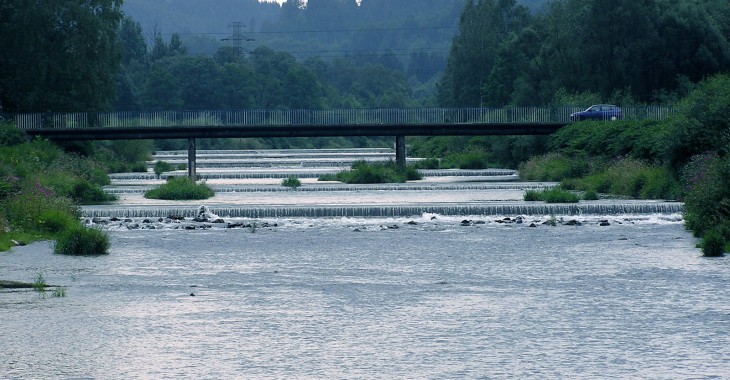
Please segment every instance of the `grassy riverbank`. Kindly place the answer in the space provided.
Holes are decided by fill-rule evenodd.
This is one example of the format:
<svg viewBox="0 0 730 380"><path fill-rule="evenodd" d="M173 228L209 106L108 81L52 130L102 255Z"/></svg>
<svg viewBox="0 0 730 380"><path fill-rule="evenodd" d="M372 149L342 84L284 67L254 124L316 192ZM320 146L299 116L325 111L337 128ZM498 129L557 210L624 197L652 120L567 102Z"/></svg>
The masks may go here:
<svg viewBox="0 0 730 380"><path fill-rule="evenodd" d="M109 183L108 171L112 167L118 169L124 166L119 159L114 159L115 154L113 150L95 146L93 159L78 153L69 153L53 143L42 140L30 140L12 124L0 124L0 250L7 250L16 245L44 239L57 240L54 252L66 254L93 254L106 253L109 245L107 236L103 232L82 226L78 204L96 204L111 201L116 198L104 192L102 186Z"/></svg>
<svg viewBox="0 0 730 380"><path fill-rule="evenodd" d="M730 160L727 155L730 144L730 76L717 76L702 83L686 98L677 104L678 114L666 122L649 121L583 122L570 125L551 136L548 147L549 153L535 157L520 165L520 174L524 179L542 181L559 181L564 189L568 189L618 195L632 198L681 200L685 202L686 227L703 240L700 246L706 256L718 256L730 250Z"/></svg>

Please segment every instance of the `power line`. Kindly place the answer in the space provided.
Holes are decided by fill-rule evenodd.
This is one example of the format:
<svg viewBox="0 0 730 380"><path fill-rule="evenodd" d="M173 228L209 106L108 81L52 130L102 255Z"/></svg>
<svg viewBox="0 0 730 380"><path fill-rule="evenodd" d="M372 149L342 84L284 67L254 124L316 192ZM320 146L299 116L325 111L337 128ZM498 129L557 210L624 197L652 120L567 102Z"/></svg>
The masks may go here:
<svg viewBox="0 0 730 380"><path fill-rule="evenodd" d="M292 34L315 33L329 33L352 32L386 31L396 31L419 30L448 30L446 29L456 30L458 26L425 26L423 27L403 27L381 28L340 29L322 30L305 30L283 31L252 31L247 34ZM174 32L172 33L156 33L159 35L171 35L175 34L180 35L228 35L231 33L219 32ZM147 33L144 35L153 35L153 33Z"/></svg>

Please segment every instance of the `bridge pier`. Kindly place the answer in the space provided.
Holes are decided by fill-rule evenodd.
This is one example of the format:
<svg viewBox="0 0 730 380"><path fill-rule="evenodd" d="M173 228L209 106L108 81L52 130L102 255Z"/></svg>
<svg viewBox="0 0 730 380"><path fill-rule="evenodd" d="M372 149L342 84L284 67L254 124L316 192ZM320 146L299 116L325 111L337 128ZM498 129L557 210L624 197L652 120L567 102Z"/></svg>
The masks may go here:
<svg viewBox="0 0 730 380"><path fill-rule="evenodd" d="M401 169L405 169L406 165L406 149L405 136L396 136L395 144L396 152L396 162L397 166Z"/></svg>
<svg viewBox="0 0 730 380"><path fill-rule="evenodd" d="M197 179L196 166L196 138L188 138L188 177L194 181Z"/></svg>

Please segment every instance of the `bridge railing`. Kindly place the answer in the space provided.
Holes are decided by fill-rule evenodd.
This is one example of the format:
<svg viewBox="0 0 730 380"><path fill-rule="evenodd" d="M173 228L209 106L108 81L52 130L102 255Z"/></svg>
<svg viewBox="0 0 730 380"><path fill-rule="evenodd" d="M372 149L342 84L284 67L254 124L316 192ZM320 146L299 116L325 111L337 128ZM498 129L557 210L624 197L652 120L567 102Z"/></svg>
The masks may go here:
<svg viewBox="0 0 730 380"><path fill-rule="evenodd" d="M576 107L512 107L508 108L449 108L371 109L311 109L277 110L256 109L250 110L216 110L92 113L50 113L0 114L0 118L14 121L20 129L42 128L135 127L230 126L336 125L343 126L368 125L420 125L477 123L490 124L533 123L537 124L570 122L570 114L583 109ZM664 120L676 113L672 107L656 106L647 107L622 107L625 118L631 120L645 119Z"/></svg>

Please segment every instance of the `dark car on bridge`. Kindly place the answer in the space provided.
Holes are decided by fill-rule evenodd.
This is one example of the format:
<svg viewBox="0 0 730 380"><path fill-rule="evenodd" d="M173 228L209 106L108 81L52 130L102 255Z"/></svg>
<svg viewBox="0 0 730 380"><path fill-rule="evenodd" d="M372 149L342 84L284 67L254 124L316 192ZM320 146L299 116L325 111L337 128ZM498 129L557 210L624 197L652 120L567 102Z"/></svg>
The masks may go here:
<svg viewBox="0 0 730 380"><path fill-rule="evenodd" d="M623 119L624 117L623 113L620 107L614 105L602 104L594 105L583 111L572 113L570 117L571 121L594 120L611 120L611 121Z"/></svg>

